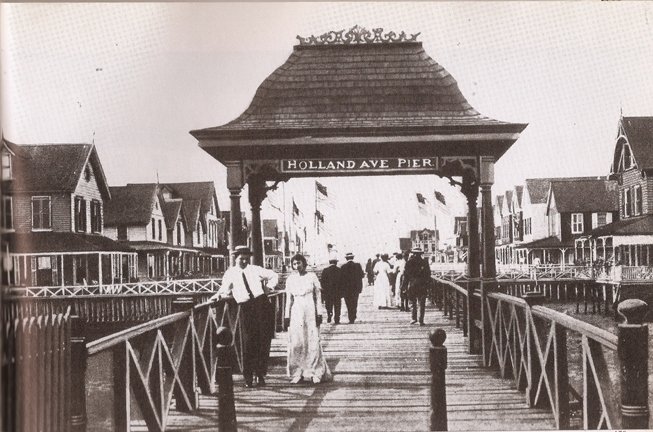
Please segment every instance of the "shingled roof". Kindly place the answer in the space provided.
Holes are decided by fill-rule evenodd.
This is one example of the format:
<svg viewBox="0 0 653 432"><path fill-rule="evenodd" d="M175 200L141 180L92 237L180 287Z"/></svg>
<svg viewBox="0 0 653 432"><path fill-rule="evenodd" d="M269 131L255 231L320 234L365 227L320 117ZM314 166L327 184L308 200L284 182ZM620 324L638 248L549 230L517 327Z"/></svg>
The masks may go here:
<svg viewBox="0 0 653 432"><path fill-rule="evenodd" d="M8 241L10 253L40 253L59 252L63 251L70 252L108 252L112 251L121 252L133 252L132 248L101 235L96 235L66 232L36 232L32 233L9 233L2 239Z"/></svg>
<svg viewBox="0 0 653 432"><path fill-rule="evenodd" d="M175 227L178 220L180 216L180 212L182 205L182 199L171 199L173 200L163 201L162 204L162 210L164 217L166 226L168 229L172 229Z"/></svg>
<svg viewBox="0 0 653 432"><path fill-rule="evenodd" d="M195 199L183 199L182 206L182 211L187 224L187 230L190 232L195 232L198 219L205 229L203 218L199 218L200 213L200 208L201 200Z"/></svg>
<svg viewBox="0 0 653 432"><path fill-rule="evenodd" d="M613 222L596 228L590 232L590 236L597 237L611 235L621 236L638 235L652 235L653 231L653 215L648 215L628 218Z"/></svg>
<svg viewBox="0 0 653 432"><path fill-rule="evenodd" d="M650 169L653 168L653 117L624 117L620 120L637 165L640 170Z"/></svg>
<svg viewBox="0 0 653 432"><path fill-rule="evenodd" d="M153 184L128 184L124 186L110 188L112 199L106 202L104 216L105 226L128 226L147 225L151 220L154 202L157 193L158 185Z"/></svg>
<svg viewBox="0 0 653 432"><path fill-rule="evenodd" d="M618 193L617 182L604 178L578 179L571 182L567 179L551 182L551 192L554 196L556 208L558 212L607 212L618 210Z"/></svg>
<svg viewBox="0 0 653 432"><path fill-rule="evenodd" d="M165 183L164 186L167 186L175 192L177 198L180 198L184 200L201 200L201 212L204 214L210 210L211 200L215 198L216 202L216 207L218 206L214 183L212 182L185 182L183 183ZM216 208L216 214L220 211L219 208Z"/></svg>
<svg viewBox="0 0 653 432"><path fill-rule="evenodd" d="M381 35L373 42L361 40L356 43L344 40L343 32L332 32L321 37L323 41L300 38L301 43L295 46L289 58L260 85L249 107L234 120L225 125L190 131L200 142L200 146L219 159L236 148L239 154L250 151L252 155L265 156L255 152L251 145L267 147L281 145L280 139L292 139L286 145L306 145L326 143L366 145L371 141L357 141L352 134L358 137L375 137L377 142L384 142L379 137L411 135L415 145L419 140L416 135L424 134L423 140L430 142L437 141L432 135L449 135L453 133L504 133L498 153L502 155L527 125L503 122L483 116L470 105L460 91L455 79L425 52L421 43L413 39L390 42ZM356 26L346 34L368 31ZM339 137L335 142L321 139ZM486 140L486 148L495 147ZM331 151L328 155L333 157L339 156Z"/></svg>
<svg viewBox="0 0 653 432"><path fill-rule="evenodd" d="M7 147L16 155L12 158L12 169L13 179L2 183L9 193L72 193L76 189L87 162L91 164L101 194L104 200L111 197L97 152L93 144L43 144L33 145L15 144L6 142Z"/></svg>

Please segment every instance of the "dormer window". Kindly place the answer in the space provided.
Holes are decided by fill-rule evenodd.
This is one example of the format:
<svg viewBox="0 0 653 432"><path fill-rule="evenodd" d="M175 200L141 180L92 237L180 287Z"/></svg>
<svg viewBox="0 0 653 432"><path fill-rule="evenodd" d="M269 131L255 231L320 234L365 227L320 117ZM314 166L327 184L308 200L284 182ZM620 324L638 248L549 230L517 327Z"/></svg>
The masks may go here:
<svg viewBox="0 0 653 432"><path fill-rule="evenodd" d="M623 167L624 169L628 169L633 167L634 163L632 155L631 150L628 144L624 144L623 149Z"/></svg>
<svg viewBox="0 0 653 432"><path fill-rule="evenodd" d="M87 164L84 170L84 178L87 182L91 180L92 174L90 166L90 164Z"/></svg>
<svg viewBox="0 0 653 432"><path fill-rule="evenodd" d="M3 152L2 155L2 180L7 180L12 179L12 162L11 155L7 152Z"/></svg>

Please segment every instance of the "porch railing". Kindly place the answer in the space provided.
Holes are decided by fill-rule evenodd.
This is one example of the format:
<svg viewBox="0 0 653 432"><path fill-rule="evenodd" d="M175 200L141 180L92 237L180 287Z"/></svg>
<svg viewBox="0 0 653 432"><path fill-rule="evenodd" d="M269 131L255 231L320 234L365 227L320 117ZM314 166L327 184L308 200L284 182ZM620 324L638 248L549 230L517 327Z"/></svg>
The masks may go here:
<svg viewBox="0 0 653 432"><path fill-rule="evenodd" d="M548 407L553 413L558 429L648 428L648 328L641 322L648 306L639 300L628 300L619 307L625 310L634 304L636 311L624 312L627 324L619 325L617 335L540 305L529 296L524 299L483 289L474 291L470 299L468 288L443 279L437 279L434 287L442 301L448 316L456 319L456 326L463 325L463 330L469 334L470 352L480 352L486 367L497 369L502 377L513 379L518 389L524 392L528 405L534 407ZM465 325L472 325L473 329L468 330ZM476 335L469 330L479 330Z"/></svg>
<svg viewBox="0 0 653 432"><path fill-rule="evenodd" d="M41 287L37 286L23 287L10 287L6 289L6 294L13 297L52 297L63 296L67 297L91 295L115 295L130 294L134 295L151 294L181 294L186 293L209 292L213 293L220 288L221 278L209 278L207 279L181 279L162 281L147 281L130 283L110 284L101 285L97 284L76 285L66 286L49 286Z"/></svg>

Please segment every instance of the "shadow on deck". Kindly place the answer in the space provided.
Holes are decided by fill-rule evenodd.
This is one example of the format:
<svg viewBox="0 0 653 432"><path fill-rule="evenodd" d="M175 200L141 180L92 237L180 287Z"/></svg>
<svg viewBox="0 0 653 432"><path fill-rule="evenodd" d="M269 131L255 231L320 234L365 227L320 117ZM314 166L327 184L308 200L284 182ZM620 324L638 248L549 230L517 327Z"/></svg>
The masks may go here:
<svg viewBox="0 0 653 432"><path fill-rule="evenodd" d="M347 431L428 430L430 373L428 361L429 343L427 336L430 329L441 327L447 332L448 368L446 372L449 430L538 430L555 429L554 417L549 410L528 408L524 395L514 388L513 381L499 378L493 371L482 369L480 356L468 354L462 331L433 307L427 308L425 328L409 324L411 314L394 310L377 310L372 307L372 286L364 289L359 302L360 323L335 325L325 323L321 330L323 350L335 378L332 383L291 385L286 375L286 341L283 333L273 341L267 386L255 389L245 389L240 375L234 375L235 396L238 427L240 431L313 431L342 430ZM171 409L167 431L214 431L217 426L217 396L201 396L199 410L189 415ZM146 430L144 424L135 422L133 430ZM343 301L343 321L347 321Z"/></svg>

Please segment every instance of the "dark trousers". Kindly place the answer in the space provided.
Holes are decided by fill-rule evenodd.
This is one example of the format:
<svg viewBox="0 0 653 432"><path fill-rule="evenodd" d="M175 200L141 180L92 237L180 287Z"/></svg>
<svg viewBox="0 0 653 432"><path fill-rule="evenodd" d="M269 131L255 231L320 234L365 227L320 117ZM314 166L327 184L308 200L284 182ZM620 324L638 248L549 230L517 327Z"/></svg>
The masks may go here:
<svg viewBox="0 0 653 432"><path fill-rule="evenodd" d="M353 294L349 294L345 296L345 303L347 308L348 318L350 323L354 323L356 319L357 315L357 309L359 293L355 293Z"/></svg>
<svg viewBox="0 0 653 432"><path fill-rule="evenodd" d="M341 296L327 294L325 297L325 305L328 317L333 317L335 323L339 323L340 319L341 311Z"/></svg>
<svg viewBox="0 0 653 432"><path fill-rule="evenodd" d="M424 323L426 296L422 295L412 298L411 299L411 309L412 321L418 321L418 313L417 308L419 304L419 322Z"/></svg>
<svg viewBox="0 0 653 432"><path fill-rule="evenodd" d="M263 377L266 375L270 349L271 340L274 331L273 320L274 319L272 307L265 294L240 304L241 322L241 328L243 336L243 350L242 354L243 364L243 375L246 382L251 382L254 374Z"/></svg>

